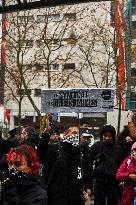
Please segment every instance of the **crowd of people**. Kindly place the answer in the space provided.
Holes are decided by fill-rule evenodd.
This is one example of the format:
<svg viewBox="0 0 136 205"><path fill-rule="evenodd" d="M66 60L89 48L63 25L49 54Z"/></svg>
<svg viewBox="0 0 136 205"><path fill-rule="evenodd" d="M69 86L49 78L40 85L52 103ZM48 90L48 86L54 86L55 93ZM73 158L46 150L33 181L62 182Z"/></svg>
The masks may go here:
<svg viewBox="0 0 136 205"><path fill-rule="evenodd" d="M94 205L133 205L136 194L136 127L136 123L134 119L134 113L130 111L128 115L128 123L118 137L118 142L117 140L115 128L111 125L105 124L100 131L100 138L95 143L94 136L90 133L89 124L87 121L82 121L81 125L70 125L67 129L62 132L56 125L51 125L49 118L47 119L45 129L40 137L38 133L34 128L29 126L22 128L20 133L16 128L10 131L6 139L0 138L0 193L0 204L3 205L80 205L91 204L90 199L94 197Z"/></svg>

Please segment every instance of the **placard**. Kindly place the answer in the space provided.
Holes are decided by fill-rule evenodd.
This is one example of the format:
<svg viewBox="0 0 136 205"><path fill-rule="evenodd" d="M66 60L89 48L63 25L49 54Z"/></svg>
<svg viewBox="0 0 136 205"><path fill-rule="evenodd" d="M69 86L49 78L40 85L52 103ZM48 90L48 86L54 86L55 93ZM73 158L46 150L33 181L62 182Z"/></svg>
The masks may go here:
<svg viewBox="0 0 136 205"><path fill-rule="evenodd" d="M41 112L44 113L50 113L48 112L54 113L58 113L63 112L61 113L75 112L79 113L96 112L104 112L113 111L114 105L115 90L106 88L105 89L101 88L98 89L54 89L56 90L51 89L45 90L43 89L41 93Z"/></svg>

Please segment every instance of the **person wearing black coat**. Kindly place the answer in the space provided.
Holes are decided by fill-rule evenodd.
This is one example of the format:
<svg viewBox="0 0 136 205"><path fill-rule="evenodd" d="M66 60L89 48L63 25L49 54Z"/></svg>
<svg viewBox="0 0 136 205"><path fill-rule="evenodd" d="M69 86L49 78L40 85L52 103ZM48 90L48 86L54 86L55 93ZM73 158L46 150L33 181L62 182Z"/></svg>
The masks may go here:
<svg viewBox="0 0 136 205"><path fill-rule="evenodd" d="M46 190L42 189L39 180L38 172L39 174L39 164L36 151L30 146L28 145L22 145L15 148L12 148L7 156L7 159L9 167L7 172L3 173L3 177L2 190L4 197L4 205L47 205L47 195Z"/></svg>
<svg viewBox="0 0 136 205"><path fill-rule="evenodd" d="M122 160L122 151L120 145L115 142L115 138L116 132L114 127L110 125L105 125L100 132L100 141L95 142L91 147L90 150L90 159L92 171L91 170L91 175L93 180L94 186L94 205L118 205L118 195L119 193L118 184L116 180L116 172Z"/></svg>
<svg viewBox="0 0 136 205"><path fill-rule="evenodd" d="M64 137L63 141L57 143L49 144L47 149L47 142L50 134L46 133L42 138L38 148L40 151L39 160L42 155L41 162L45 167L44 171L45 183L47 188L48 198L48 205L84 205L89 191L91 188L90 174L89 167L89 163L87 158L83 156L83 151L81 154L81 149L79 145L79 131L77 127L73 127L68 130Z"/></svg>
<svg viewBox="0 0 136 205"><path fill-rule="evenodd" d="M124 126L124 128L120 134L118 138L118 141L122 149L122 154L123 160L130 155L131 155L131 148L134 143L135 142L130 133L130 131L128 127L129 126Z"/></svg>
<svg viewBox="0 0 136 205"><path fill-rule="evenodd" d="M7 168L7 163L5 159L6 159L6 154L9 152L10 148L10 143L6 140L1 137L0 138L0 185L2 180L3 170L4 172ZM2 205L3 201L2 203L3 199L2 199L3 197L1 191L1 185L0 186L0 204Z"/></svg>
<svg viewBox="0 0 136 205"><path fill-rule="evenodd" d="M37 132L35 128L28 126L27 127L23 127L21 131L20 135L17 139L17 145L26 144L30 145L31 146L35 149L37 149L40 139L39 137L39 133Z"/></svg>

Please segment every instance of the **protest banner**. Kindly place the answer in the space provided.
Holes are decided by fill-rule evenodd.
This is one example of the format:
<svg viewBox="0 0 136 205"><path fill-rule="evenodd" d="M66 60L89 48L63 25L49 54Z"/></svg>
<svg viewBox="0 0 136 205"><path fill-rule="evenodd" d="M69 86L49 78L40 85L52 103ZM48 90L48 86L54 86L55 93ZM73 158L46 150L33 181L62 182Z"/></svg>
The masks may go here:
<svg viewBox="0 0 136 205"><path fill-rule="evenodd" d="M115 92L113 89L105 88L82 89L78 89L74 88L75 89L43 89L41 95L41 112L44 113L50 112L53 113L61 113L59 112L66 113L75 112L79 113L96 112L104 112L113 111L114 107L114 104Z"/></svg>

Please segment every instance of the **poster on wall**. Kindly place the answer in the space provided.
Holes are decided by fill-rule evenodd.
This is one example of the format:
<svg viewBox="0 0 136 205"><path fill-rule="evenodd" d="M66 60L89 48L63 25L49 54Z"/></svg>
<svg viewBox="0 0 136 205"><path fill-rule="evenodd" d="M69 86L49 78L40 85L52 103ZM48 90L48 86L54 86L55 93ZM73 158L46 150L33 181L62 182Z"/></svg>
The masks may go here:
<svg viewBox="0 0 136 205"><path fill-rule="evenodd" d="M75 89L43 89L41 93L41 112L44 113L66 113L75 112L79 113L96 112L106 112L113 111L114 107L115 91L114 89L105 88L83 89L77 89L73 88Z"/></svg>

